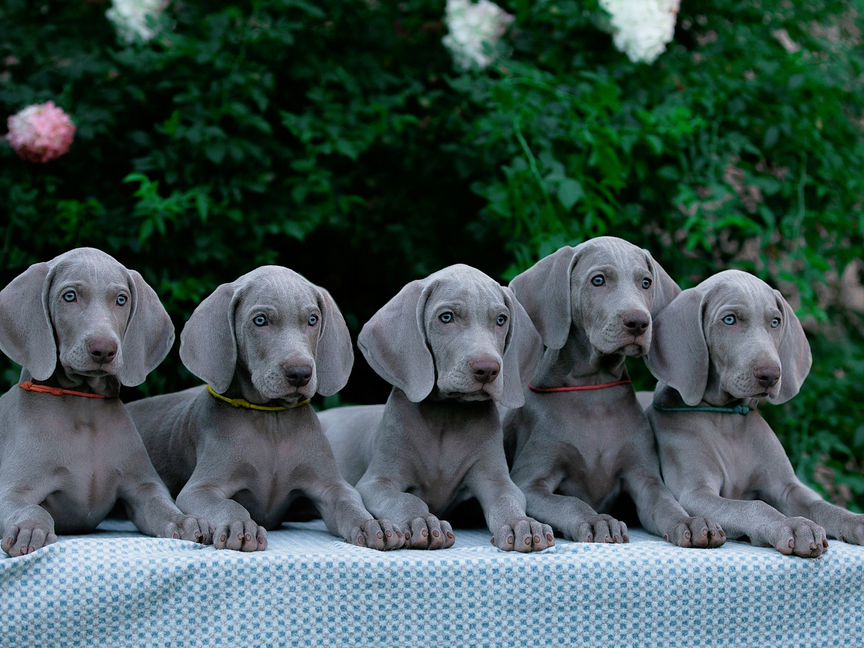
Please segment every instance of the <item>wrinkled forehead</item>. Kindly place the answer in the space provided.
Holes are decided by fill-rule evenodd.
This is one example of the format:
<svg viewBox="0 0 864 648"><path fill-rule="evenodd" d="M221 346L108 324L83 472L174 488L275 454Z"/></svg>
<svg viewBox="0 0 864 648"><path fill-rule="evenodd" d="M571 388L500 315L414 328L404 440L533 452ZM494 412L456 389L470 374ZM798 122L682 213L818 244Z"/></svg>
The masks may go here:
<svg viewBox="0 0 864 648"><path fill-rule="evenodd" d="M260 269L245 275L240 279L237 293L239 298L238 304L240 308L251 308L257 305L265 305L280 306L287 309L296 309L317 305L317 294L311 283L300 275L288 269Z"/></svg>
<svg viewBox="0 0 864 648"><path fill-rule="evenodd" d="M492 279L483 273L468 266L453 266L430 276L432 283L432 288L427 301L427 310L431 307L442 302L456 302L462 304L466 308L476 308L485 310L491 307L505 307L504 296L500 286Z"/></svg>
<svg viewBox="0 0 864 648"><path fill-rule="evenodd" d="M586 269L597 265L612 266L624 270L639 269L650 270L647 258L643 250L632 244L623 240L610 237L591 241L582 249L577 269L581 267Z"/></svg>
<svg viewBox="0 0 864 648"><path fill-rule="evenodd" d="M718 310L730 305L745 308L755 313L767 311L773 312L778 310L777 300L772 288L756 277L740 271L725 271L711 277L699 286L708 291L708 298L707 303L708 315L712 315Z"/></svg>
<svg viewBox="0 0 864 648"><path fill-rule="evenodd" d="M127 269L112 257L106 254L94 250L92 251L74 251L60 256L52 262L52 290L58 289L65 284L72 283L81 284L93 287L118 285L129 286L129 275Z"/></svg>

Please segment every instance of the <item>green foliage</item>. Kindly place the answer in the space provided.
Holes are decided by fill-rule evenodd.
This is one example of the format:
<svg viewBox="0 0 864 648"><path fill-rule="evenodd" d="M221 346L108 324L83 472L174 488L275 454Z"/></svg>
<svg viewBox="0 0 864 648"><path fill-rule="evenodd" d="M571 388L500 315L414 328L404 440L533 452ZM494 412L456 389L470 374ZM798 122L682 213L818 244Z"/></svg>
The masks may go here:
<svg viewBox="0 0 864 648"><path fill-rule="evenodd" d="M48 165L25 164L0 145L0 267L6 282L28 265L78 245L99 246L143 273L163 299L178 329L199 300L219 284L266 262L289 265L332 291L354 331L407 280L461 260L505 280L556 248L602 234L618 235L646 246L685 287L729 265L753 271L791 296L811 335L816 365L800 396L769 414L803 478L864 510L864 429L857 413L864 367L860 318L836 298L836 279L851 260L864 257L864 99L861 0L720 0L710 3L683 0L675 40L653 65L633 64L613 47L597 0L544 0L500 2L517 17L507 36L510 54L485 71L458 72L443 46L443 0L309 2L301 0L248 0L214 5L177 1L168 9L173 28L147 44L121 45L104 15L108 3L7 0L0 6L0 42L0 107L6 116L32 103L52 100L70 113L79 130L70 154ZM157 392L192 384L175 354L150 378L144 392ZM386 392L360 360L345 400L380 400ZM781 29L800 49L790 53L776 35ZM6 383L15 373L4 364Z"/></svg>

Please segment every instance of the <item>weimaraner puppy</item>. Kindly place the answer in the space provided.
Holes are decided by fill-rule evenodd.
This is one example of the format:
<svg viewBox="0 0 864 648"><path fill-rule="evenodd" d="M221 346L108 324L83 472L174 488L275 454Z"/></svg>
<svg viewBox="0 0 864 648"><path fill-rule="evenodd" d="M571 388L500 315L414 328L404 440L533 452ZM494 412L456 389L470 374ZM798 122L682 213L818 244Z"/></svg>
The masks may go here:
<svg viewBox="0 0 864 648"><path fill-rule="evenodd" d="M364 325L357 343L372 368L393 387L386 405L338 408L323 412L321 419L343 475L358 488L370 512L391 516L406 532L409 548L434 549L450 547L456 539L450 523L440 518L464 501L477 497L497 548L522 552L542 550L555 544L551 528L526 516L524 496L509 478L497 403L513 408L523 405L523 380L534 366L541 349L539 336L512 292L478 270L465 265L453 265L423 279L410 282Z"/></svg>
<svg viewBox="0 0 864 648"><path fill-rule="evenodd" d="M828 503L799 481L779 441L757 409L760 402L783 403L796 396L811 367L811 353L802 326L784 297L759 279L741 271L731 270L719 273L679 295L655 320L655 341L646 360L651 371L660 380L648 413L656 437L665 481L687 510L716 519L732 539L747 536L753 544L772 546L782 553L805 557L819 557L828 547L826 534L850 543L864 544L864 518Z"/></svg>
<svg viewBox="0 0 864 648"><path fill-rule="evenodd" d="M547 347L522 408L509 413L505 420L505 435L512 460L511 477L527 496L527 513L559 530L566 538L586 542L628 542L627 524L608 515L624 493L633 500L642 527L682 547L717 547L725 541L722 529L708 518L690 516L663 484L652 432L628 378L624 359L643 356L651 346L653 317L681 290L649 253L617 237L599 237L575 247L563 247L512 280L510 286L535 323Z"/></svg>
<svg viewBox="0 0 864 648"><path fill-rule="evenodd" d="M145 535L209 542L209 524L179 511L157 474L118 394L120 385L136 386L165 358L175 338L172 323L153 290L136 271L127 269L108 254L92 248L77 248L44 263L33 264L0 292L0 349L23 368L20 382L0 398L0 547L11 556L25 555L57 540L57 534L91 532L121 499L131 519Z"/></svg>
<svg viewBox="0 0 864 648"><path fill-rule="evenodd" d="M209 385L138 401L129 407L157 469L170 488L182 510L209 518L214 528L214 547L246 551L264 550L267 544L266 529L279 528L297 497L307 496L320 512L329 530L356 545L382 550L402 547L404 534L385 519L375 520L363 506L360 495L340 476L329 445L308 400L317 393L332 396L346 384L353 364L352 344L344 319L329 293L289 269L278 266L263 266L219 287L198 306L182 330L180 356L186 367Z"/></svg>

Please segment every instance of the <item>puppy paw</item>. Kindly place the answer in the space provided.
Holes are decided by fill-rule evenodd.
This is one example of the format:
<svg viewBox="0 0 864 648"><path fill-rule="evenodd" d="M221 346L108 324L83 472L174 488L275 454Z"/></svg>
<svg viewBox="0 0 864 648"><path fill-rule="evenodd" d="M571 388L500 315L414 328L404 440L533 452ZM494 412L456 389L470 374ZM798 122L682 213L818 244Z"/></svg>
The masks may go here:
<svg viewBox="0 0 864 648"><path fill-rule="evenodd" d="M814 558L820 556L828 550L828 543L825 530L819 525L803 517L790 517L769 525L768 536L770 542L781 554Z"/></svg>
<svg viewBox="0 0 864 648"><path fill-rule="evenodd" d="M406 530L405 548L418 549L441 549L451 547L455 541L455 535L449 522L440 519L433 515L429 515L422 517L417 517L410 520L404 525Z"/></svg>
<svg viewBox="0 0 864 648"><path fill-rule="evenodd" d="M354 527L346 539L354 545L382 551L387 551L402 548L405 544L405 535L398 526L385 519L369 519L360 526Z"/></svg>
<svg viewBox="0 0 864 648"><path fill-rule="evenodd" d="M0 542L0 548L11 557L16 557L28 554L57 541L57 537L52 525L30 520L26 520L7 528Z"/></svg>
<svg viewBox="0 0 864 648"><path fill-rule="evenodd" d="M664 533L664 539L677 546L687 548L715 548L725 544L726 536L720 525L707 518L699 517L690 517L682 520Z"/></svg>
<svg viewBox="0 0 864 648"><path fill-rule="evenodd" d="M227 549L248 552L265 550L267 546L267 534L265 529L257 524L254 520L246 519L216 526L213 533L212 541L215 549Z"/></svg>
<svg viewBox="0 0 864 648"><path fill-rule="evenodd" d="M541 523L529 517L514 520L500 527L493 537L491 542L500 549L506 551L515 551L524 553L540 551L555 545L553 530L549 525Z"/></svg>
<svg viewBox="0 0 864 648"><path fill-rule="evenodd" d="M836 534L831 534L844 542L859 545L864 545L864 515L850 513L847 519L844 520Z"/></svg>
<svg viewBox="0 0 864 648"><path fill-rule="evenodd" d="M160 535L160 537L186 540L204 544L209 544L212 539L211 528L209 522L205 519L187 515L178 515L167 524Z"/></svg>
<svg viewBox="0 0 864 648"><path fill-rule="evenodd" d="M606 514L598 514L578 523L571 531L565 533L565 537L578 542L619 543L629 543L628 530L626 524Z"/></svg>

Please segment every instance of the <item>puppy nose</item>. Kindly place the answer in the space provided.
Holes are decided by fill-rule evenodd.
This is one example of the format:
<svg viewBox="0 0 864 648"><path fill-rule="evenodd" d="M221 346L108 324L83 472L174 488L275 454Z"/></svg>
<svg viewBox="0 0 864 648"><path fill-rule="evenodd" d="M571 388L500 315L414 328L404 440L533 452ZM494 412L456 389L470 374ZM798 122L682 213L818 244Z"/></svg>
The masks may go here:
<svg viewBox="0 0 864 648"><path fill-rule="evenodd" d="M631 334L637 336L643 334L647 329L650 323L649 316L648 314L642 311L633 310L623 313L622 316L623 324L626 330Z"/></svg>
<svg viewBox="0 0 864 648"><path fill-rule="evenodd" d="M775 385L780 378L780 368L776 366L758 366L754 371L755 376L760 385L767 388Z"/></svg>
<svg viewBox="0 0 864 648"><path fill-rule="evenodd" d="M301 387L306 385L312 377L312 367L308 365L301 365L287 364L283 366L284 374L289 384L296 387Z"/></svg>
<svg viewBox="0 0 864 648"><path fill-rule="evenodd" d="M99 364L103 364L111 362L116 356L118 346L116 341L106 338L95 338L87 341L87 349L92 359Z"/></svg>
<svg viewBox="0 0 864 648"><path fill-rule="evenodd" d="M500 363L492 358L478 358L469 361L469 366L476 381L482 383L489 383L495 380L500 371Z"/></svg>

